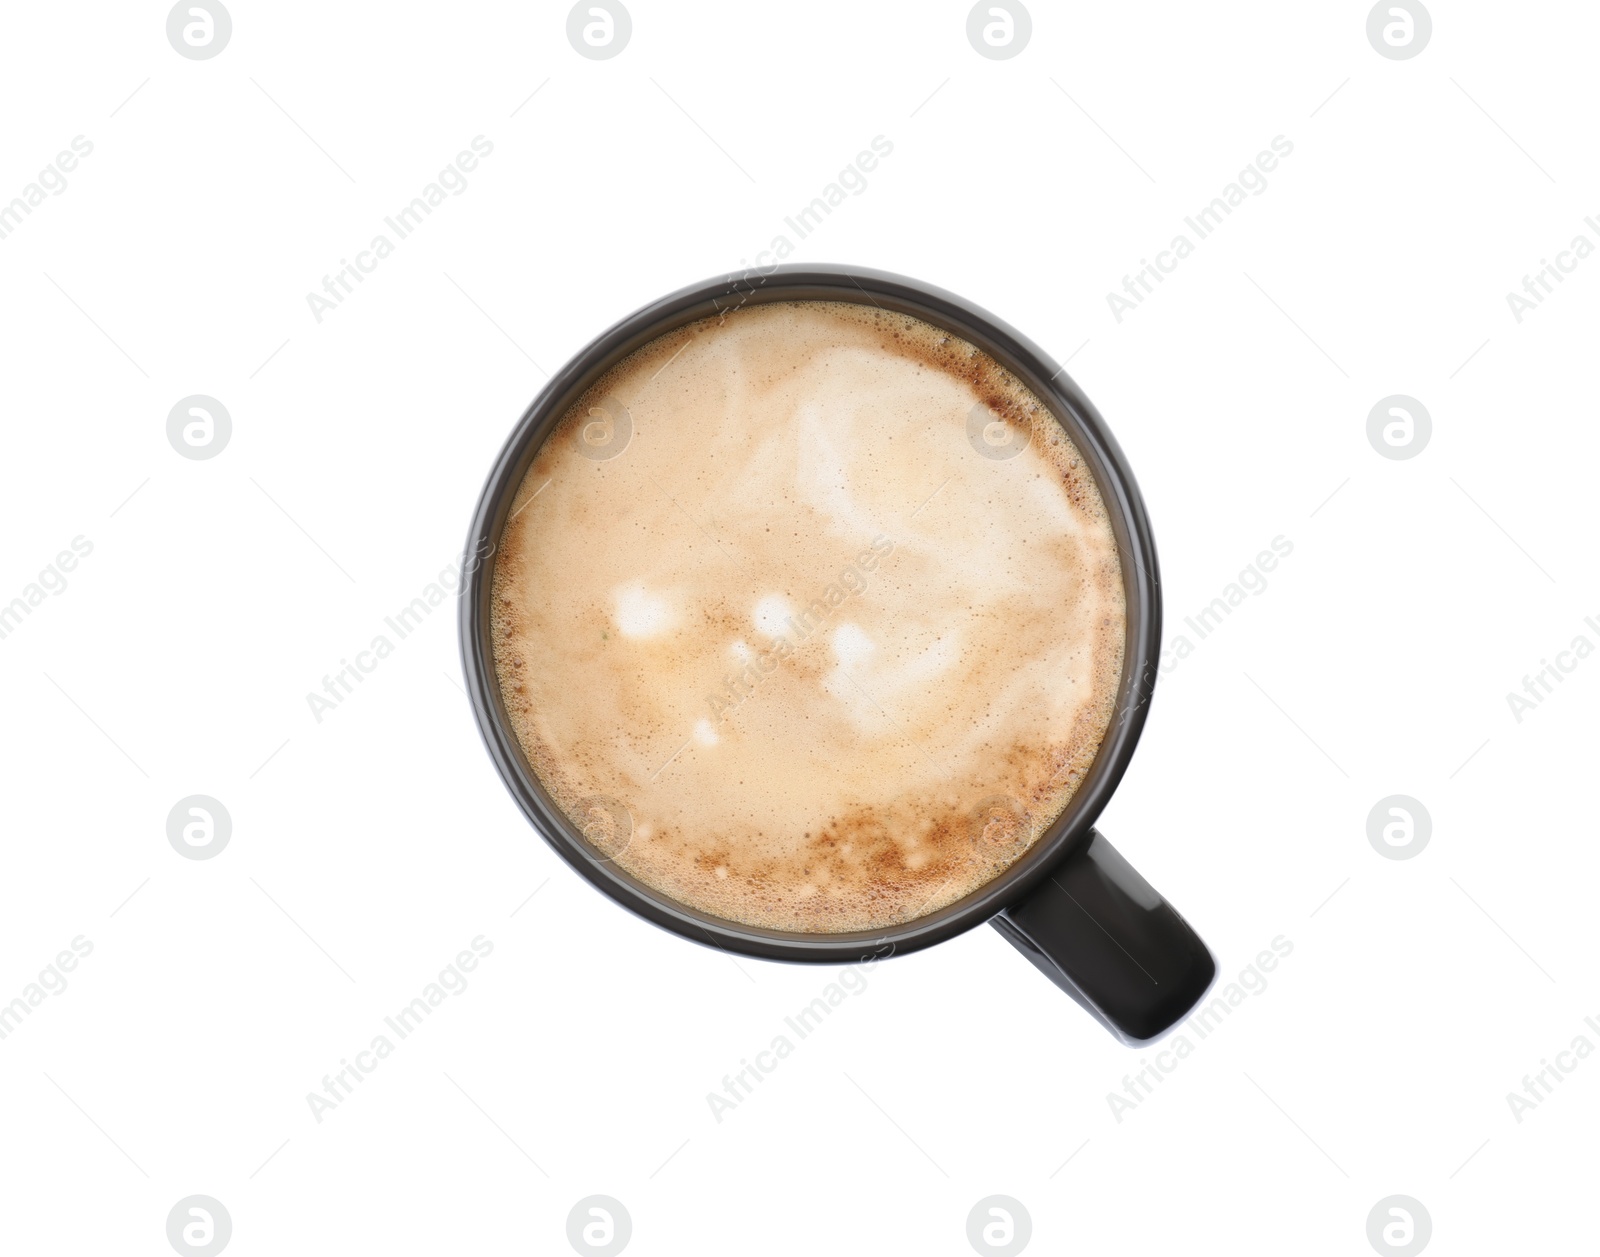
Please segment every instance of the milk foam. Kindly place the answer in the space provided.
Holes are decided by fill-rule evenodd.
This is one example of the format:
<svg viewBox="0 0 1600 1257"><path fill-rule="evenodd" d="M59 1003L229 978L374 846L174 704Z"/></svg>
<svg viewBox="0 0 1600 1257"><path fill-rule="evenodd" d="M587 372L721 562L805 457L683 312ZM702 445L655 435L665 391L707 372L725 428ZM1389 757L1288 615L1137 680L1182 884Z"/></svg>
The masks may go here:
<svg viewBox="0 0 1600 1257"><path fill-rule="evenodd" d="M615 863L690 907L751 925L806 932L865 930L905 922L963 897L1011 865L1060 813L1086 773L1110 720L1122 664L1125 595L1112 529L1092 478L1056 420L1026 388L969 344L910 317L847 303L770 303L678 329L631 355L577 403L543 446L521 487L495 563L493 623L497 672L516 733L534 771L567 815L583 817L596 795L626 806L633 833ZM614 457L598 458L578 445L592 410L626 409L633 435ZM978 405L991 448L1026 437L1027 447L1009 459L981 453L968 436Z"/></svg>

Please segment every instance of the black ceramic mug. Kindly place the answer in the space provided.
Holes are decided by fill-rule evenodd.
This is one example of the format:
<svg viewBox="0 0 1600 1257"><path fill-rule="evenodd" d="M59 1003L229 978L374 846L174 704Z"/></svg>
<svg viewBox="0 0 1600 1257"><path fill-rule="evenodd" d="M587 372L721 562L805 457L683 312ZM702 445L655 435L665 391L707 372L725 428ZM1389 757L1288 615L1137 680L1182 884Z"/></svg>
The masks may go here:
<svg viewBox="0 0 1600 1257"><path fill-rule="evenodd" d="M1045 974L1125 1042L1142 1043L1167 1031L1195 1005L1215 977L1215 960L1187 923L1092 826L1129 764L1147 714L1159 661L1161 606L1156 554L1143 502L1123 454L1088 400L1041 349L994 317L947 292L904 278L865 269L812 265L783 267L688 287L641 308L599 336L558 372L521 417L488 476L468 534L469 576L463 586L460 624L465 678L477 722L499 772L531 824L564 860L607 895L649 920L692 941L759 958L838 964L928 947L988 920ZM542 443L567 411L600 376L637 348L685 324L708 317L731 316L748 304L799 300L841 301L899 311L951 332L987 353L1026 385L1052 412L1089 466L1108 511L1118 546L1126 598L1126 642L1116 710L1091 767L1063 813L1012 866L959 901L896 927L852 933L798 933L752 927L690 908L630 876L584 838L579 828L556 807L527 762L506 712L496 677L490 626L492 561L515 494Z"/></svg>

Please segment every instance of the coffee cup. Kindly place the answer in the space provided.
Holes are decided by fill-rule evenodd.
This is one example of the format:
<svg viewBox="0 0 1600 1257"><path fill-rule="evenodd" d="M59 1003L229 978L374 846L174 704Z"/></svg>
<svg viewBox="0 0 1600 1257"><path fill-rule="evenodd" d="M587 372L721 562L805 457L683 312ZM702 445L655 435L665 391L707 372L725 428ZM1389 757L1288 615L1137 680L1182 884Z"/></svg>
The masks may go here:
<svg viewBox="0 0 1600 1257"><path fill-rule="evenodd" d="M1144 1043L1166 1032L1200 1000L1216 974L1214 959L1188 924L1093 827L1128 766L1146 718L1159 663L1161 604L1156 552L1143 502L1125 458L1098 413L1056 362L1020 334L965 300L925 284L863 268L782 266L691 286L651 303L601 334L556 374L520 418L490 472L472 520L466 549L473 554L494 554L514 514L529 504L523 484L546 442L603 378L639 350L686 327L720 327L779 303L844 303L918 321L973 347L1038 400L1070 440L1102 503L1120 567L1123 604L1121 664L1103 736L1063 810L1004 869L953 901L911 918L866 929L791 930L735 919L690 904L631 872L626 854L632 820L622 799L596 796L584 801L584 816L559 804L520 739L495 663L494 564L477 563L462 589L460 619L464 672L477 724L500 775L530 824L571 867L615 902L685 939L772 961L842 964L919 950L988 921L1048 977L1125 1043ZM622 404L606 400L575 431L588 459L612 458L632 439L634 418ZM979 421L973 448L986 459L1009 456L1004 424L994 440Z"/></svg>

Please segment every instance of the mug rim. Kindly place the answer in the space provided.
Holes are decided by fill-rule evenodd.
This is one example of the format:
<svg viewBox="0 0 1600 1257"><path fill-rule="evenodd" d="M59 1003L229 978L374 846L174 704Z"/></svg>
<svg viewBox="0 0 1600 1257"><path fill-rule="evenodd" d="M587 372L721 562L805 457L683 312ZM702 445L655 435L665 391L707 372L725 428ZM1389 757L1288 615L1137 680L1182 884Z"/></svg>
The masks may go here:
<svg viewBox="0 0 1600 1257"><path fill-rule="evenodd" d="M1088 841L1093 826L1128 767L1145 722L1157 672L1162 612L1156 553L1144 502L1125 456L1091 402L1046 351L980 306L930 284L875 269L824 264L788 264L686 286L638 309L595 337L547 381L512 429L486 477L469 529L459 621L463 671L476 724L501 778L531 826L573 868L599 890L646 920L700 944L764 959L819 963L839 963L919 950L963 933L1029 895L1063 859ZM1059 818L1008 868L955 902L896 926L839 933L804 933L751 926L694 909L632 877L588 842L548 795L529 765L507 715L494 666L490 614L494 559L512 501L542 443L574 403L611 367L643 345L685 324L709 317L733 317L748 304L808 300L870 304L910 315L959 336L991 356L1035 393L1064 429L1090 469L1111 519L1122 571L1126 608L1124 654L1115 710L1090 767Z"/></svg>

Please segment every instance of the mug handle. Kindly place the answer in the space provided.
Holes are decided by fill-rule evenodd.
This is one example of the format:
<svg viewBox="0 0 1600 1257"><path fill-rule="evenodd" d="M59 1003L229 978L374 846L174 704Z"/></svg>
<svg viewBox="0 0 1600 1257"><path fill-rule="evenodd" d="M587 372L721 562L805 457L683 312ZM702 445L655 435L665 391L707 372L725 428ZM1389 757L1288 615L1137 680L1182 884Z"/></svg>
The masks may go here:
<svg viewBox="0 0 1600 1257"><path fill-rule="evenodd" d="M1029 895L992 918L991 923L1039 969L1126 1044L1141 1044L1164 1034L1196 1005L1215 979L1216 964L1205 944L1184 920L1097 831L1091 829L1088 842L1079 845Z"/></svg>

